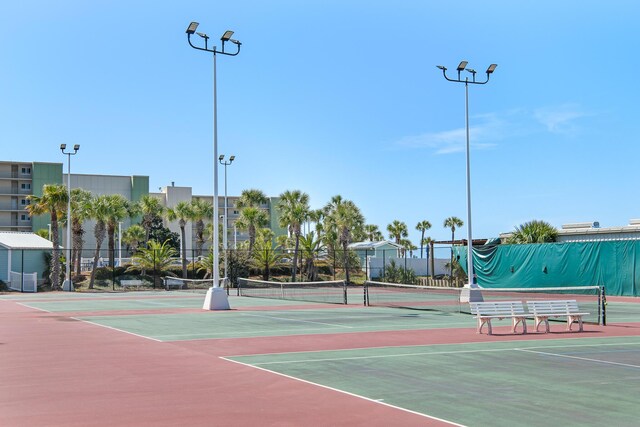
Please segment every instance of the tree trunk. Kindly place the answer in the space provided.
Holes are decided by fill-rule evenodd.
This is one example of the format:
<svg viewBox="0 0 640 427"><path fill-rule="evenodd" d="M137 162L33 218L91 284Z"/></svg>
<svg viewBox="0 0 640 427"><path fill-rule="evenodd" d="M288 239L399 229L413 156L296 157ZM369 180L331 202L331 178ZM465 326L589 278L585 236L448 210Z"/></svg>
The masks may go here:
<svg viewBox="0 0 640 427"><path fill-rule="evenodd" d="M52 290L60 290L60 258L58 221L56 213L54 209L51 215L51 222L52 232L53 246L51 262L51 271L50 276L51 286Z"/></svg>
<svg viewBox="0 0 640 427"><path fill-rule="evenodd" d="M299 247L299 241L300 235L297 231L295 234L296 238L295 244L293 261L292 268L292 282L296 281L297 268L297 264Z"/></svg>
<svg viewBox="0 0 640 427"><path fill-rule="evenodd" d="M182 246L182 251L181 255L182 259L182 272L183 278L187 279L187 267L186 248L186 244L185 240L186 236L185 230L185 226L181 224L180 226Z"/></svg>
<svg viewBox="0 0 640 427"><path fill-rule="evenodd" d="M101 245L104 239L105 228L104 223L98 222L95 229L96 245L96 249L94 255L93 266L90 279L89 289L93 289L97 265L100 255L100 251Z"/></svg>
<svg viewBox="0 0 640 427"><path fill-rule="evenodd" d="M114 269L115 259L114 261L115 255L115 225L113 224L108 224L107 232L108 236L108 246L109 266Z"/></svg>

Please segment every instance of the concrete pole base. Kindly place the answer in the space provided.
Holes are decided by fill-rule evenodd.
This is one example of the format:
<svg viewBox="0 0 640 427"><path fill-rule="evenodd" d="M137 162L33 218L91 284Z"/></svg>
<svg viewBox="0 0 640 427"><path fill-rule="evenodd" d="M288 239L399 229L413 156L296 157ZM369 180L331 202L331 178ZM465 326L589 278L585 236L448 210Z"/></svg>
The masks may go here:
<svg viewBox="0 0 640 427"><path fill-rule="evenodd" d="M475 286L471 287L469 284L465 284L461 291L460 298L460 303L479 302L483 302L484 300L480 289Z"/></svg>
<svg viewBox="0 0 640 427"><path fill-rule="evenodd" d="M75 290L73 284L71 280L64 280L62 287L62 290L65 291L73 291Z"/></svg>
<svg viewBox="0 0 640 427"><path fill-rule="evenodd" d="M208 289L203 306L203 310L229 310L230 307L225 287L212 287Z"/></svg>

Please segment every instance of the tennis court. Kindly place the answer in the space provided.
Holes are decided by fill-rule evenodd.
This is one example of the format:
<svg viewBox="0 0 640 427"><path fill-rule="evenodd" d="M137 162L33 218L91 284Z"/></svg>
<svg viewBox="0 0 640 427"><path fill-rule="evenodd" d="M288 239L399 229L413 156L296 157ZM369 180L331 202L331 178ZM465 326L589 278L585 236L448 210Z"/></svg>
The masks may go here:
<svg viewBox="0 0 640 427"><path fill-rule="evenodd" d="M230 296L231 311L202 311L203 294L189 291L134 291L119 293L0 294L0 323L3 364L0 392L0 425L31 425L427 425L636 425L640 410L634 398L640 384L640 307L634 298L609 298L607 302L607 326L588 324L583 332L565 332L563 322L552 322L551 333L511 334L508 319L494 324L495 336L477 335L475 319L468 314L446 311L364 306L361 292L349 289L349 305Z"/></svg>

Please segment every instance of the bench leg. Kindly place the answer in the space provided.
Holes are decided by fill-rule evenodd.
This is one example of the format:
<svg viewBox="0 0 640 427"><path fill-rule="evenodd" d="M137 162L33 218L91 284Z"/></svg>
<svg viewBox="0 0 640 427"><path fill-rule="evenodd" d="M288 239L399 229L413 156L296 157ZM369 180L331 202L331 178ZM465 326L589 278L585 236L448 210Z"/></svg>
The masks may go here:
<svg viewBox="0 0 640 427"><path fill-rule="evenodd" d="M567 321L567 330L570 331L573 323L578 323L579 328L579 332L583 332L583 327L582 316L573 316L569 315Z"/></svg>
<svg viewBox="0 0 640 427"><path fill-rule="evenodd" d="M521 322L523 331L522 334L526 334L527 332L526 319L524 318L513 318L513 320L512 333L516 334L516 329L519 322L520 324Z"/></svg>
<svg viewBox="0 0 640 427"><path fill-rule="evenodd" d="M536 317L535 320L535 325L536 331L537 333L539 329L539 325L544 322L545 326L545 333L546 333L550 332L550 328L549 324L548 319L547 317Z"/></svg>
<svg viewBox="0 0 640 427"><path fill-rule="evenodd" d="M492 335L492 330L491 319L484 319L478 318L478 324L477 333L480 334L482 333L482 329L485 324L487 325L487 333L488 335Z"/></svg>

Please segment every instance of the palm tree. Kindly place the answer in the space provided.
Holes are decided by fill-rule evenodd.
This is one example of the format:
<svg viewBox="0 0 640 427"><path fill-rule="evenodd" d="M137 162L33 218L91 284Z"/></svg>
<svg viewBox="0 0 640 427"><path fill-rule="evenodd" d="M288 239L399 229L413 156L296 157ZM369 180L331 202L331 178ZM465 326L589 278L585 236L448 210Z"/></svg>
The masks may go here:
<svg viewBox="0 0 640 427"><path fill-rule="evenodd" d="M531 220L533 221L526 222L517 227L510 237L508 238L507 243L513 244L546 243L555 242L558 234L557 229L545 221L539 220Z"/></svg>
<svg viewBox="0 0 640 427"><path fill-rule="evenodd" d="M432 225L431 224L428 220L422 220L424 221L420 221L416 226L416 229L421 232L420 247L420 258L423 258L423 254L425 235L426 230L430 229Z"/></svg>
<svg viewBox="0 0 640 427"><path fill-rule="evenodd" d="M102 195L92 199L90 211L91 218L95 220L94 233L96 244L89 286L89 289L93 289L94 285L95 277L97 270L97 266L100 256L100 251L102 243L106 235L106 223L109 217L109 212L111 208L109 202L109 196Z"/></svg>
<svg viewBox="0 0 640 427"><path fill-rule="evenodd" d="M318 281L318 272L315 264L315 260L324 248L321 238L316 238L315 233L312 231L305 236L301 236L300 241L301 253L301 257L305 259L305 267L307 279L309 281Z"/></svg>
<svg viewBox="0 0 640 427"><path fill-rule="evenodd" d="M381 241L384 239L382 232L380 232L378 226L373 224L368 224L364 226L364 231L366 235L367 240L372 242Z"/></svg>
<svg viewBox="0 0 640 427"><path fill-rule="evenodd" d="M249 235L249 252L252 252L256 239L256 229L268 226L268 218L267 213L260 206L269 200L261 190L254 189L242 190L241 196L236 200L236 205L240 210L240 216L236 222L236 226L242 230L247 230Z"/></svg>
<svg viewBox="0 0 640 427"><path fill-rule="evenodd" d="M453 268L454 260L453 251L453 247L455 239L455 232L456 228L462 227L464 224L462 220L454 216L444 219L443 227L450 228L452 233L451 244L451 251L450 274L453 278Z"/></svg>
<svg viewBox="0 0 640 427"><path fill-rule="evenodd" d="M182 201L177 204L174 208L167 209L167 219L170 221L178 220L181 236L181 247L182 269L183 278L187 278L187 267L186 246L187 246L185 229L187 222L194 217L194 212L190 203Z"/></svg>
<svg viewBox="0 0 640 427"><path fill-rule="evenodd" d="M247 207L259 207L263 204L267 203L268 199L266 195L260 190L256 189L250 189L246 190L243 190L240 196L236 202L236 206L241 209Z"/></svg>
<svg viewBox="0 0 640 427"><path fill-rule="evenodd" d="M61 290L60 281L61 268L60 259L60 250L59 227L58 221L67 208L69 198L67 190L65 186L57 184L45 184L43 187L43 192L42 196L30 195L26 197L32 202L25 207L30 216L41 215L48 213L50 214L53 246L51 261L51 273L50 277L52 290Z"/></svg>
<svg viewBox="0 0 640 427"><path fill-rule="evenodd" d="M132 257L132 265L126 269L127 272L140 269L143 275L149 270L157 271L162 275L174 275L170 270L173 259L177 254L177 251L166 241L161 244L153 240L147 242L147 248L140 248L138 252Z"/></svg>
<svg viewBox="0 0 640 427"><path fill-rule="evenodd" d="M290 191L288 190L280 195L280 200L277 207L280 211L280 217L279 222L281 227L287 227L289 231L289 235L295 238L294 256L292 262L292 274L291 281L296 281L298 254L302 223L308 220L310 211L308 194L302 192L298 190Z"/></svg>
<svg viewBox="0 0 640 427"><path fill-rule="evenodd" d="M84 237L85 231L83 225L84 221L90 218L91 214L91 206L92 196L90 192L79 188L71 189L71 200L73 252L72 259L77 276L81 274L81 261L84 242Z"/></svg>
<svg viewBox="0 0 640 427"><path fill-rule="evenodd" d="M142 215L142 220L141 224L145 231L145 241L149 241L149 235L154 219L163 216L165 208L161 204L158 198L148 195L144 195L138 203L137 201L137 209Z"/></svg>
<svg viewBox="0 0 640 427"><path fill-rule="evenodd" d="M206 238L205 224L204 219L213 219L213 204L202 199L196 199L191 201L191 205L193 215L192 219L195 224L196 230L196 256L202 255L202 251Z"/></svg>
<svg viewBox="0 0 640 427"><path fill-rule="evenodd" d="M125 244L129 246L129 249L132 254L136 253L140 244L145 241L145 237L146 233L143 227L138 224L134 224L128 228L124 231L122 236L122 240Z"/></svg>
<svg viewBox="0 0 640 427"><path fill-rule="evenodd" d="M434 275L434 270L435 264L433 250L433 244L434 240L430 237L426 237L421 240L421 245L428 246L427 257L430 262L429 266L431 275L432 279Z"/></svg>
<svg viewBox="0 0 640 427"><path fill-rule="evenodd" d="M281 251L279 251L280 247L273 247L273 232L268 229L261 229L256 239L254 251L252 253L252 262L256 268L263 270L263 280L269 280L270 276L270 270L281 262L283 255Z"/></svg>
<svg viewBox="0 0 640 427"><path fill-rule="evenodd" d="M337 236L337 241L342 247L346 281L350 282L348 247L353 235L358 234L362 234L365 220L358 207L352 201L346 200L342 200L341 196L335 196L332 200L325 208L326 215L325 220L326 224L325 228L328 230L333 230Z"/></svg>
<svg viewBox="0 0 640 427"><path fill-rule="evenodd" d="M115 264L115 231L119 222L130 216L130 205L127 199L123 196L119 194L113 194L105 196L108 204L108 209L106 222L108 242L109 262L109 266L113 268Z"/></svg>
<svg viewBox="0 0 640 427"><path fill-rule="evenodd" d="M417 247L408 239L402 239L401 242L402 248L402 257L406 257L406 251L409 251L409 257L413 257L413 251L417 249Z"/></svg>
<svg viewBox="0 0 640 427"><path fill-rule="evenodd" d="M407 225L403 222L395 219L392 223L387 226L387 230L389 233L390 238L394 239L396 244L402 245L402 239L408 237L408 230ZM404 250L398 248L398 254L402 256L404 254Z"/></svg>

